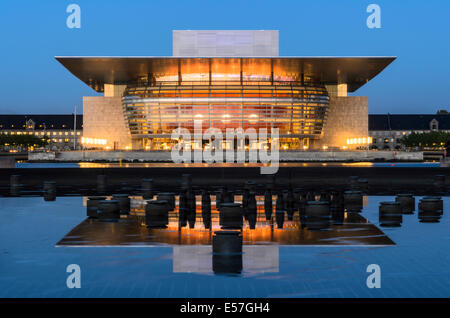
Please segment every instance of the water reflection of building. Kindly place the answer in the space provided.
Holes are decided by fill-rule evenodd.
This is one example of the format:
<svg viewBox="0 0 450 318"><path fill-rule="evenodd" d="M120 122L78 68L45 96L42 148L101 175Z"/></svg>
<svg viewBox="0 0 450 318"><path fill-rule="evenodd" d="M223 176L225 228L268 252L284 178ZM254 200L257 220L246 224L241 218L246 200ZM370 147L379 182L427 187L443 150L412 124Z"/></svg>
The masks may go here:
<svg viewBox="0 0 450 318"><path fill-rule="evenodd" d="M195 245L191 246L181 245L175 245L173 248L173 272L188 272L203 273L222 272L226 273L231 272L241 266L244 272L258 273L269 272L279 272L279 247L276 245L263 245L259 246L247 245L243 246L243 251L242 255L232 255L235 257L230 257L222 263L223 259L216 261L215 265L210 246L201 246Z"/></svg>
<svg viewBox="0 0 450 318"><path fill-rule="evenodd" d="M221 129L230 128L279 129L281 149L314 149L367 147L370 142L368 134L368 97L348 96L372 79L393 61L395 57L278 57L278 31L174 31L174 56L168 57L57 57L56 59L73 74L99 93L104 93L104 97L83 97L84 143L89 148L98 140L107 142L95 145L105 149L127 149L166 150L171 148L175 141L170 138L173 129L180 127L193 130L194 120L202 120L202 130L212 127ZM192 143L193 148L208 147L208 140ZM270 147L270 139L268 143L254 145L254 147ZM225 148L234 146L225 144Z"/></svg>
<svg viewBox="0 0 450 318"><path fill-rule="evenodd" d="M145 245L211 245L213 232L221 230L218 211L213 203L211 207L211 229L205 229L203 222L201 210L201 197L197 196L195 225L191 228L187 225L180 228L178 202L174 211L169 213L167 229L147 229L145 222L145 201L140 197L133 197L131 204L131 214L126 218L122 218L119 222L111 224L94 220L85 220L57 244L66 245ZM364 218L360 213L346 212L344 208L332 211L330 222L322 231L309 228L307 223L303 223L299 214L295 213L292 220L288 220L288 215L284 213L284 220L282 228L278 228L275 213L267 221L264 209L264 196L256 196L257 202L257 209L256 224L254 229L250 229L249 223L245 220L242 232L244 246L273 244L282 245L389 245L394 244L383 232ZM241 202L242 196L236 195L235 202ZM212 196L212 203L216 197Z"/></svg>

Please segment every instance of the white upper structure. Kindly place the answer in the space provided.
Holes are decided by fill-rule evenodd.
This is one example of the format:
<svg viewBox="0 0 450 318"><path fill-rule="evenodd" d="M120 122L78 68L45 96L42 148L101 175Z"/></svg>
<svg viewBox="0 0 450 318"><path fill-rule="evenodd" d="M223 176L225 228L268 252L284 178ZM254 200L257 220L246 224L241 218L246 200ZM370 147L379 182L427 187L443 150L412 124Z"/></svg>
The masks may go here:
<svg viewBox="0 0 450 318"><path fill-rule="evenodd" d="M277 57L279 54L279 48L278 43L279 39L278 30L173 30L173 56L178 57Z"/></svg>

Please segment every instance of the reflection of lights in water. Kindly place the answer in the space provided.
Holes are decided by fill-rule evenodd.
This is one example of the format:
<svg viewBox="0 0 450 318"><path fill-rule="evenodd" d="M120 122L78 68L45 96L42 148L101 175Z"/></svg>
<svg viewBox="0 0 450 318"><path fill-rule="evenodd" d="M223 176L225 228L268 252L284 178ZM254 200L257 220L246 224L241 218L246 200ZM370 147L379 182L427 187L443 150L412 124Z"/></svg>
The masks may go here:
<svg viewBox="0 0 450 318"><path fill-rule="evenodd" d="M275 220L275 212L269 221L266 220L264 209L264 196L256 196L257 202L257 221L255 229L250 229L247 221L244 221L244 226L242 232L244 244L273 243L292 245L319 244L339 244L339 237L343 237L345 244L351 244L352 241L356 244L365 244L366 239L369 240L374 237L379 237L370 244L377 244L376 241L378 240L384 244L391 244L389 239L379 230L357 213L344 212L344 220L348 221L346 226L359 226L363 223L367 228L364 230L368 237L360 236L360 232L349 229L338 227L334 230L332 225L327 231L311 231L301 226L300 218L297 212L294 215L294 220L288 221L286 213L282 229L278 229ZM179 197L176 195L176 207L174 211L169 213L169 220L167 230L153 231L149 242L188 245L206 245L211 244L211 237L213 232L221 229L219 222L219 214L214 203L216 199L214 194L211 198L211 230L205 229L202 217L201 204L201 196L196 196L196 215L194 229L187 226L179 228ZM138 196L133 196L131 202L130 219L135 218L140 225L141 231L147 231L144 219L145 215L145 200ZM242 203L242 196L235 195L235 202ZM274 203L277 197L274 195L272 199Z"/></svg>
<svg viewBox="0 0 450 318"><path fill-rule="evenodd" d="M97 245L108 246L139 246L168 245L176 246L180 245L210 246L213 233L221 229L219 222L219 214L215 206L215 196L211 195L211 228L205 229L201 211L201 196L196 196L196 215L194 227L185 226L180 229L179 222L178 196L176 197L177 205L174 211L169 213L167 229L150 229L146 227L145 218L145 209L146 201L139 196L131 196L130 216L125 216L115 223L107 223L92 219L87 219L78 225L61 240L57 245L87 246ZM343 219L337 223L330 224L327 230L320 230L316 231L309 229L307 224L300 220L299 214L295 213L292 221L288 221L286 213L282 229L278 229L275 221L276 217L274 212L271 219L267 222L264 210L263 196L257 196L257 221L255 229L250 229L248 222L244 221L242 232L244 246L251 245L369 245L390 245L394 244L380 229L376 227L359 214L342 211ZM241 203L242 195L235 195L235 202ZM275 194L271 201L276 202Z"/></svg>
<svg viewBox="0 0 450 318"><path fill-rule="evenodd" d="M370 162L357 162L353 163L343 163L340 165L345 166L363 167L370 167L374 166L374 163Z"/></svg>
<svg viewBox="0 0 450 318"><path fill-rule="evenodd" d="M132 168L143 167L150 168L148 167L161 168L188 167L259 167L268 166L271 164L265 163L251 163L247 162L243 163L174 163L161 162L139 163L122 163L121 167L119 162L113 163L103 163L81 162L77 164L79 168L103 168L122 167L127 168L128 167ZM402 166L402 164L383 163L363 162L355 162L351 163L339 162L301 162L297 163L287 162L280 162L278 167L318 167L322 166L339 167L372 167L376 166L391 167L391 166L396 167ZM425 166L427 165L419 164L416 166ZM55 167L59 166L55 163Z"/></svg>

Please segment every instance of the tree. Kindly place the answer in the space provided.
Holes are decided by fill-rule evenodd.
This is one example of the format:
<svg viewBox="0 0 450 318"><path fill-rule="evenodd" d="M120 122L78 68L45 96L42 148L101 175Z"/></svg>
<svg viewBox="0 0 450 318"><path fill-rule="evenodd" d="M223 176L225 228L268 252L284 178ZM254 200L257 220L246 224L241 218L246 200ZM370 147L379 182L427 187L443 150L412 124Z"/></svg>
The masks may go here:
<svg viewBox="0 0 450 318"><path fill-rule="evenodd" d="M0 134L0 146L3 147L7 146L16 147L43 147L49 144L49 139L46 135L41 138L33 135L10 135Z"/></svg>
<svg viewBox="0 0 450 318"><path fill-rule="evenodd" d="M436 114L439 115L449 115L449 112L447 110L441 109L443 110L438 110Z"/></svg>
<svg viewBox="0 0 450 318"><path fill-rule="evenodd" d="M434 131L433 132L421 133L416 133L414 132L408 135L403 137L399 142L407 147L440 147L445 145L450 138L450 133L446 132Z"/></svg>

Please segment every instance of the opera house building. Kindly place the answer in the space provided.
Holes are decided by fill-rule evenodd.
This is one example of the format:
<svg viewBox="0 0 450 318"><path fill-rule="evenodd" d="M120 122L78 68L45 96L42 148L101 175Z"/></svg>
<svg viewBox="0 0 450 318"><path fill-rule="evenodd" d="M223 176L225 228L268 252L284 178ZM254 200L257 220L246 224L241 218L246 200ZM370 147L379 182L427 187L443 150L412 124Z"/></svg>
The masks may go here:
<svg viewBox="0 0 450 318"><path fill-rule="evenodd" d="M173 56L165 57L55 57L58 61L74 75L103 96L83 97L83 143L86 148L141 150L170 150L177 141L170 138L173 130L180 127L192 131L196 120L201 120L202 130L212 127L221 129L232 128L266 128L269 132L278 127L280 148L288 150L325 149L356 149L369 143L368 124L368 98L360 96L347 96L366 84L393 61L396 57L278 57L278 31L173 31ZM207 139L199 147L206 146Z"/></svg>

